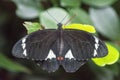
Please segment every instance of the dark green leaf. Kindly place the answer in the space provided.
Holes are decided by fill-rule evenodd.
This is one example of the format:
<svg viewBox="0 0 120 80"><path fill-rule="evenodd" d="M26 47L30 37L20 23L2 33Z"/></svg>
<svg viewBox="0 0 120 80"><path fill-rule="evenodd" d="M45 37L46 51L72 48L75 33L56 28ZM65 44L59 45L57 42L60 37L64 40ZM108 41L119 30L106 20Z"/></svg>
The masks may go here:
<svg viewBox="0 0 120 80"><path fill-rule="evenodd" d="M81 0L61 0L61 4L62 6L75 7L79 7L81 2Z"/></svg>
<svg viewBox="0 0 120 80"><path fill-rule="evenodd" d="M23 72L30 73L30 71L28 69L21 65L12 61L9 59L4 55L0 53L0 67L10 71L17 72Z"/></svg>
<svg viewBox="0 0 120 80"><path fill-rule="evenodd" d="M6 41L4 36L0 33L0 51L3 50L3 46L4 46Z"/></svg>
<svg viewBox="0 0 120 80"><path fill-rule="evenodd" d="M50 0L53 5L55 6L59 6L59 0Z"/></svg>
<svg viewBox="0 0 120 80"><path fill-rule="evenodd" d="M75 8L70 10L71 16L76 15L75 19L74 17L72 21L74 23L90 24L92 25L92 22L88 14L87 15L87 11L86 13L83 9Z"/></svg>
<svg viewBox="0 0 120 80"><path fill-rule="evenodd" d="M3 27L3 26L8 19L9 17L7 13L3 12L0 10L0 28Z"/></svg>
<svg viewBox="0 0 120 80"><path fill-rule="evenodd" d="M119 74L119 66L116 64L114 64L110 66L107 66L107 70L108 69L116 76L120 75Z"/></svg>
<svg viewBox="0 0 120 80"><path fill-rule="evenodd" d="M57 23L61 22L62 21L63 24L66 22L70 19L69 14L64 9L61 8L57 8L58 7L51 8L46 11L40 13L40 21L41 21L41 23L45 28L54 28L54 29L57 28ZM65 16L67 16L65 17ZM48 12L47 11L48 11ZM65 18L65 19L64 18ZM63 19L64 19L64 20ZM63 21L62 20L63 20Z"/></svg>
<svg viewBox="0 0 120 80"><path fill-rule="evenodd" d="M96 77L97 75L97 79L95 80L114 80L114 76L111 70L110 70L106 68L104 68L100 69L104 72L101 74L97 74Z"/></svg>
<svg viewBox="0 0 120 80"><path fill-rule="evenodd" d="M118 18L118 16L114 10L114 9L110 7L105 7L107 8L102 8L98 9L94 8L90 8L90 14L92 21L93 21L96 28L101 34L112 40L120 39L119 34L120 36L120 23L118 22L120 22Z"/></svg>
<svg viewBox="0 0 120 80"><path fill-rule="evenodd" d="M110 70L105 67L99 67L92 63L92 62L90 63L89 64L90 68L91 68L95 75L95 77L94 75L95 80L113 80L114 76L111 70Z"/></svg>
<svg viewBox="0 0 120 80"><path fill-rule="evenodd" d="M89 5L95 6L98 7L104 7L112 4L118 0L82 0L83 2Z"/></svg>

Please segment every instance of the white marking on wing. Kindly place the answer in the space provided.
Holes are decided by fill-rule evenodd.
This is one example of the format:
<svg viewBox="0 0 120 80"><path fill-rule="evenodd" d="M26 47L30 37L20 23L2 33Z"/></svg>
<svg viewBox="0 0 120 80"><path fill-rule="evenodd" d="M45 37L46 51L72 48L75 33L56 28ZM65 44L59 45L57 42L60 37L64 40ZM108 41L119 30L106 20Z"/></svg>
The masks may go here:
<svg viewBox="0 0 120 80"><path fill-rule="evenodd" d="M99 45L100 44L96 44L95 42L95 49L98 49Z"/></svg>
<svg viewBox="0 0 120 80"><path fill-rule="evenodd" d="M22 43L25 43L26 39L26 38L25 36L22 40Z"/></svg>
<svg viewBox="0 0 120 80"><path fill-rule="evenodd" d="M95 47L93 56L97 56L97 50L99 46L99 39L94 36L95 42L95 46L94 44Z"/></svg>
<svg viewBox="0 0 120 80"><path fill-rule="evenodd" d="M97 52L94 48L94 52L93 56L97 56Z"/></svg>
<svg viewBox="0 0 120 80"><path fill-rule="evenodd" d="M96 44L97 43L98 45L99 39L94 36Z"/></svg>
<svg viewBox="0 0 120 80"><path fill-rule="evenodd" d="M27 56L27 53L26 48L23 52L24 55Z"/></svg>
<svg viewBox="0 0 120 80"><path fill-rule="evenodd" d="M46 59L45 60L49 59L56 58L56 56L52 50L50 48L50 50Z"/></svg>
<svg viewBox="0 0 120 80"><path fill-rule="evenodd" d="M21 44L23 51L23 55L27 56L27 52L25 48L26 46L26 42L25 44L27 36L25 36L22 40L22 44Z"/></svg>
<svg viewBox="0 0 120 80"><path fill-rule="evenodd" d="M25 36L22 40L22 44L21 45L24 50L26 46L26 42L25 44L27 36Z"/></svg>
<svg viewBox="0 0 120 80"><path fill-rule="evenodd" d="M27 44L23 43L21 44L23 49L25 49L26 45Z"/></svg>
<svg viewBox="0 0 120 80"><path fill-rule="evenodd" d="M75 59L73 56L71 49L70 51L69 49L65 56L65 58L72 59L72 58Z"/></svg>

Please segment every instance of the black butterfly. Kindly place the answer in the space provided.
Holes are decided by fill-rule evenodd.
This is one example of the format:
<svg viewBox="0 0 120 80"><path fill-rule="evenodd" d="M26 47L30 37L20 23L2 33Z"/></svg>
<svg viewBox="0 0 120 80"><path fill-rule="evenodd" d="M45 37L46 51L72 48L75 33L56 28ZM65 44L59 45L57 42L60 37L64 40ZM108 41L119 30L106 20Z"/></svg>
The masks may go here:
<svg viewBox="0 0 120 80"><path fill-rule="evenodd" d="M97 57L103 57L107 55L108 53L108 51L105 44L101 40L94 36L92 34L85 31L80 30L68 29L62 29L62 25L60 22L58 25L58 29L49 29L39 30L32 33L28 35L27 35L17 42L13 48L12 52L14 56L18 57L19 58L25 58L34 60L35 62L41 66L41 67L49 72L54 72L58 69L60 65L62 65L66 72L73 72L77 71L80 67L88 61L88 59L94 58Z"/></svg>

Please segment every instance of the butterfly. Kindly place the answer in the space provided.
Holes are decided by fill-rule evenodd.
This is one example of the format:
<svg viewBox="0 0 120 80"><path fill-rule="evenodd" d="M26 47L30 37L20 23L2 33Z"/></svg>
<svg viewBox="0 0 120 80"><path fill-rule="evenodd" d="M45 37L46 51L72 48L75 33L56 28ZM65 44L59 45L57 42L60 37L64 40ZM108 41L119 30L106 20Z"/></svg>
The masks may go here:
<svg viewBox="0 0 120 80"><path fill-rule="evenodd" d="M47 29L39 30L27 35L18 41L14 46L12 50L12 54L16 57L20 58L24 58L34 60L34 62L41 66L41 68L48 71L49 72L54 72L58 69L60 65L63 66L64 70L67 72L75 72L90 59L98 57L97 58L106 56L108 53L107 47L106 47L105 43L95 36L91 34L91 33L84 30L72 29L63 29L62 24L60 23L58 23L58 28L56 29Z"/></svg>

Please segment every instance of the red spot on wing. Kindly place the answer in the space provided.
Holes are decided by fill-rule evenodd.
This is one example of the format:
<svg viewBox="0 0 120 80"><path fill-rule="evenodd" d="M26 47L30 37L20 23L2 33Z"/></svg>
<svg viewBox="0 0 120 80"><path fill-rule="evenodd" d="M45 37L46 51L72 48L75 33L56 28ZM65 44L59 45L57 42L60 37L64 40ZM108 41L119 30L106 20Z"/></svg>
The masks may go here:
<svg viewBox="0 0 120 80"><path fill-rule="evenodd" d="M64 59L64 58L60 56L56 58L58 59L56 60L60 60L59 61Z"/></svg>

